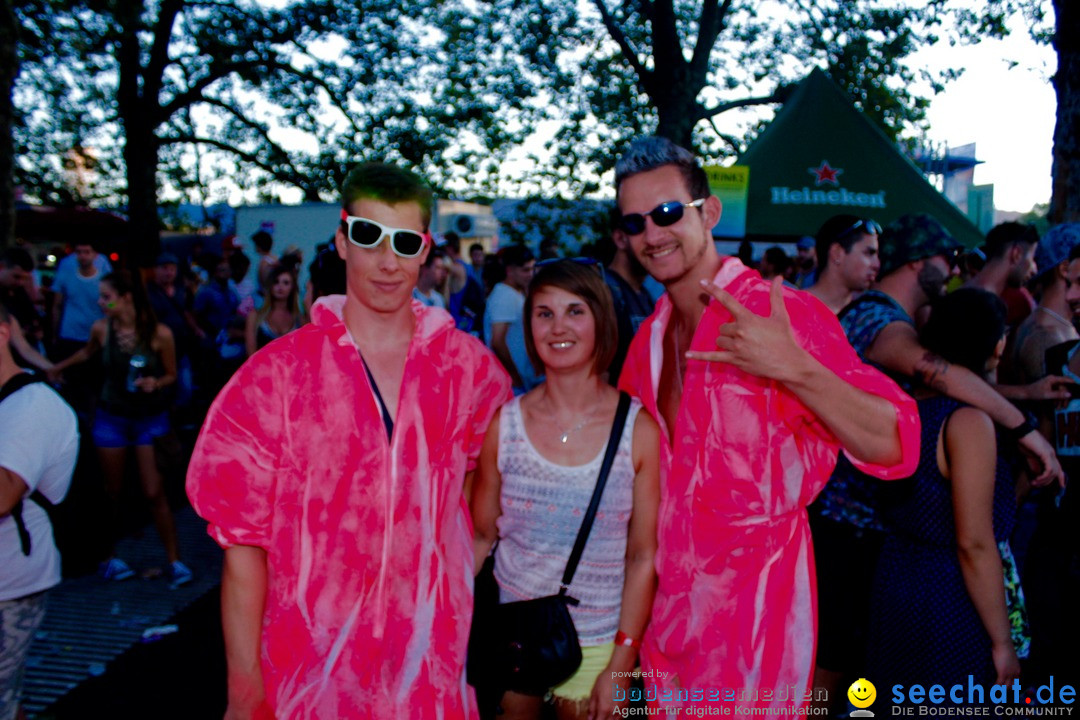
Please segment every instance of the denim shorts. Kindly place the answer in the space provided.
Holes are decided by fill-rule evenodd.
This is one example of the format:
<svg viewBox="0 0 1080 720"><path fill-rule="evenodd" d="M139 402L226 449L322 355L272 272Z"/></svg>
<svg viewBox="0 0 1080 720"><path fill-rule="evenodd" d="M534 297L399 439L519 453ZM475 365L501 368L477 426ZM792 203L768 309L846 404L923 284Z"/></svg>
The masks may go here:
<svg viewBox="0 0 1080 720"><path fill-rule="evenodd" d="M128 417L112 414L98 407L95 414L92 432L93 442L97 448L119 448L131 446L151 445L154 439L168 433L170 429L168 411L159 414L145 417Z"/></svg>

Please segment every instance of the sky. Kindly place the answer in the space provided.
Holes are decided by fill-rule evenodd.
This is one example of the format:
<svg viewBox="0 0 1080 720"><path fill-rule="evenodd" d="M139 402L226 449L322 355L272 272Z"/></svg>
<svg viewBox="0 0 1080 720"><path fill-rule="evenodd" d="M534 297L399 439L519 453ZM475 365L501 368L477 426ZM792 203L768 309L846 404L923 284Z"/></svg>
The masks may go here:
<svg viewBox="0 0 1080 720"><path fill-rule="evenodd" d="M1035 205L1049 203L1051 191L1052 142L1055 123L1056 97L1050 81L1057 64L1053 48L1035 44L1022 27L1017 27L1005 41L985 40L974 46L950 48L943 44L920 52L912 61L931 65L949 63L966 69L961 78L948 84L945 91L932 99L928 114L930 126L928 138L936 146L954 147L976 142L976 158L985 162L975 168L975 185L994 184L995 207L999 210L1027 212ZM1010 60L1018 63L1010 69Z"/></svg>

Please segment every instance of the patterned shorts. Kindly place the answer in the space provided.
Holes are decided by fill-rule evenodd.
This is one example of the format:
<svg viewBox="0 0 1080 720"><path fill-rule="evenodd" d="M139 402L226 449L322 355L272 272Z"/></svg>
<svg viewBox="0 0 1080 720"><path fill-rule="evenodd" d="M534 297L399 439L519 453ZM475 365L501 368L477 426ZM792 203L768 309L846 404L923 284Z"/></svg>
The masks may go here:
<svg viewBox="0 0 1080 720"><path fill-rule="evenodd" d="M44 619L46 604L46 592L42 591L28 596L12 600L0 601L0 720L14 720L20 698L26 659L35 634Z"/></svg>

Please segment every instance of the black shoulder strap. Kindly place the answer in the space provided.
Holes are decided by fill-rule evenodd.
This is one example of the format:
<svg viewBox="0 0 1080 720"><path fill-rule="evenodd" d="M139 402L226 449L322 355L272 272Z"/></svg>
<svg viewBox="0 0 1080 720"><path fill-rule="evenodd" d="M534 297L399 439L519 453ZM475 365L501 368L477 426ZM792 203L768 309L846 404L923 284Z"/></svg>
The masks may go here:
<svg viewBox="0 0 1080 720"><path fill-rule="evenodd" d="M560 594L565 594L572 580L581 557L598 509L603 491L618 448L630 407L631 397L625 392L621 392L617 410L596 486L562 578Z"/></svg>
<svg viewBox="0 0 1080 720"><path fill-rule="evenodd" d="M0 402L24 387L34 383L43 381L42 377L33 373L24 371L16 374L0 387Z"/></svg>
<svg viewBox="0 0 1080 720"><path fill-rule="evenodd" d="M0 387L0 403L17 391L29 385L43 380L41 376L28 372L21 372L12 377ZM22 518L22 499L20 499L12 509L10 513L15 524L19 536L22 553L26 556L30 555L31 541L29 533ZM28 497L41 506L50 514L54 506L40 491L36 490Z"/></svg>

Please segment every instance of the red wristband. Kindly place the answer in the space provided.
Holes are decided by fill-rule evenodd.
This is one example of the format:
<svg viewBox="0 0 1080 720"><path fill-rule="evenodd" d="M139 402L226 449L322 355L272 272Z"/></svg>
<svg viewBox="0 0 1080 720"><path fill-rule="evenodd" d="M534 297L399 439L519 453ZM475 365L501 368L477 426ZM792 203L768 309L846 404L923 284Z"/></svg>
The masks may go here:
<svg viewBox="0 0 1080 720"><path fill-rule="evenodd" d="M620 630L616 634L614 642L616 646L621 646L630 647L635 649L639 649L641 645L641 642L630 637Z"/></svg>

